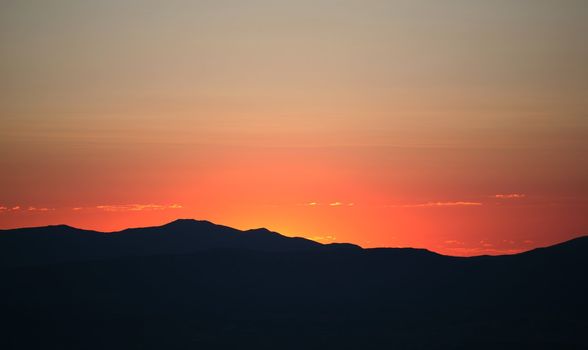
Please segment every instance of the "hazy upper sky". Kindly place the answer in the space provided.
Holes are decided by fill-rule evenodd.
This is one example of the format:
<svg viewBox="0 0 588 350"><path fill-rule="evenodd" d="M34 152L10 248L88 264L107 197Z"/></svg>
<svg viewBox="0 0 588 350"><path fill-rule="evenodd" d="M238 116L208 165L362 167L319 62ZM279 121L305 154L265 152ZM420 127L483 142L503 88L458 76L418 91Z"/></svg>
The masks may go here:
<svg viewBox="0 0 588 350"><path fill-rule="evenodd" d="M315 1L2 1L0 5L0 228L62 223L102 230L159 224L178 217L196 217L242 228L265 226L289 235L300 235L322 241L348 241L367 246L419 246L450 254L510 253L588 233L588 4L587 0Z"/></svg>

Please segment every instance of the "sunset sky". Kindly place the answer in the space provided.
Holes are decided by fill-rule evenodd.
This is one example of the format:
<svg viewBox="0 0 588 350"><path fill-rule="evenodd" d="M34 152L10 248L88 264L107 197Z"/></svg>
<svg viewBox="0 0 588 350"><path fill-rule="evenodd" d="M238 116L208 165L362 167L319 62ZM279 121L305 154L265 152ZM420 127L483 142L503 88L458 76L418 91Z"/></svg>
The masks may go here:
<svg viewBox="0 0 588 350"><path fill-rule="evenodd" d="M106 231L162 224L177 218L203 219L242 229L265 227L289 236L302 236L322 242L351 242L366 247L421 247L451 255L514 253L588 234L588 0L575 0L272 1L118 1L15 1L0 2L0 228L61 224Z"/></svg>

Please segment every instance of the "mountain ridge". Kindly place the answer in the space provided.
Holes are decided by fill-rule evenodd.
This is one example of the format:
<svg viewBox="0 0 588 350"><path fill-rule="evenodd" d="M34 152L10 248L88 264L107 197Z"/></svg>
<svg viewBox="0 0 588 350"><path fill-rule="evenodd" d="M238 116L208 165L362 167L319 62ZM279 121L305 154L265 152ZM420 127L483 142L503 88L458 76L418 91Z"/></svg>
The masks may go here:
<svg viewBox="0 0 588 350"><path fill-rule="evenodd" d="M462 258L442 254L422 248L402 247L388 247L366 248L350 243L335 243L325 244L301 237L289 237L263 227L245 230L241 230L209 221L181 218L159 226L138 227L109 232L81 229L67 225L53 225L0 230L0 267L5 266L33 265L45 263L105 259L128 256L139 256L179 254L191 254L209 250L236 250L276 252L301 251L361 251L382 254L391 254L411 256L436 256L452 258ZM588 250L588 236L581 236L576 238L550 246L537 248L520 253L491 256L482 255L469 257L464 259L491 259L512 256L533 256L559 250L565 250L574 253L578 250Z"/></svg>
<svg viewBox="0 0 588 350"><path fill-rule="evenodd" d="M140 256L178 254L189 254L214 249L243 250L276 252L362 249L361 247L350 244L324 244L301 237L288 237L264 228L241 230L203 220L180 219L158 226L131 228L110 232L103 232L80 229L66 225L58 225L0 230L0 266L32 265L45 263L105 259L128 256Z"/></svg>
<svg viewBox="0 0 588 350"><path fill-rule="evenodd" d="M300 238L288 238L264 229L240 230L207 222L185 220L154 227L129 229L111 233L78 230L65 225L0 232L0 269L3 284L0 290L0 321L4 326L0 344L1 349L177 349L198 348L233 349L237 348L284 349L482 349L587 349L588 343L585 334L588 324L588 278L588 237L584 236L552 246L514 255L463 258L447 256L416 248L362 248L346 244L325 245ZM209 249L195 250L190 246L205 243ZM200 227L199 235L189 228Z"/></svg>

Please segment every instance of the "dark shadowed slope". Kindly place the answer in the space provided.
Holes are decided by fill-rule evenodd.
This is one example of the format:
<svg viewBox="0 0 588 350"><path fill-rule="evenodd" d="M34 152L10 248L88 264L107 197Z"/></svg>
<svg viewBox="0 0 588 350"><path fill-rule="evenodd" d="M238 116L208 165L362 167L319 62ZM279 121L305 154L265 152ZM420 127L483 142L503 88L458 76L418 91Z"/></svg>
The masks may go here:
<svg viewBox="0 0 588 350"><path fill-rule="evenodd" d="M0 270L3 286L0 290L0 320L3 324L0 349L233 349L238 348L295 349L587 349L588 309L587 296L588 236L550 247L512 256L465 258L448 257L418 249L363 249L343 246L331 247L305 240L287 238L264 230L240 231L204 222L178 221L161 227L127 230L109 235L77 230L62 226L0 233L19 253L32 254L25 246L52 244L59 252L75 249L87 250L100 239L110 242L101 246L103 259L46 264L51 255L45 255L43 264L15 267L4 264ZM53 242L43 235L58 235L59 243ZM80 243L71 236L88 235ZM191 244L195 247L180 249L180 244ZM9 237L25 233L16 241Z"/></svg>

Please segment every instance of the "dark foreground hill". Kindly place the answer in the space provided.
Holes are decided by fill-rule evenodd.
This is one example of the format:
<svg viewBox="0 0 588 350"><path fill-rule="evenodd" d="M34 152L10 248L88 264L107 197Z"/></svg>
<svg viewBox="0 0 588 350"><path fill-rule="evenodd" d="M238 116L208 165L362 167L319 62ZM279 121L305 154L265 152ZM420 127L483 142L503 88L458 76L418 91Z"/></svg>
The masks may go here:
<svg viewBox="0 0 588 350"><path fill-rule="evenodd" d="M418 249L363 249L350 245L322 245L308 240L287 238L265 230L239 231L205 222L181 220L161 227L127 230L111 234L77 230L66 226L0 231L0 279L0 349L216 349L220 348L325 349L588 349L588 309L587 295L588 237L583 237L554 246L512 256L463 258L449 257Z"/></svg>

